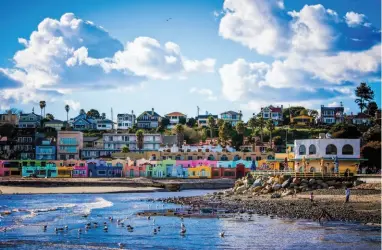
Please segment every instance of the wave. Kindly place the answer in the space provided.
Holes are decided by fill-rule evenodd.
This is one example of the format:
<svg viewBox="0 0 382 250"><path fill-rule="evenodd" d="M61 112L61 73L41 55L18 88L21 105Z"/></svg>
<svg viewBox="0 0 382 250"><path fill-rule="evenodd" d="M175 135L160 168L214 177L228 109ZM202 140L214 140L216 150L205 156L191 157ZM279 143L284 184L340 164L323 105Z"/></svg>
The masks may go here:
<svg viewBox="0 0 382 250"><path fill-rule="evenodd" d="M105 198L97 197L94 202L87 203L81 204L76 205L75 212L85 214L90 214L90 212L94 209L99 209L113 206L114 204L110 201L103 199Z"/></svg>

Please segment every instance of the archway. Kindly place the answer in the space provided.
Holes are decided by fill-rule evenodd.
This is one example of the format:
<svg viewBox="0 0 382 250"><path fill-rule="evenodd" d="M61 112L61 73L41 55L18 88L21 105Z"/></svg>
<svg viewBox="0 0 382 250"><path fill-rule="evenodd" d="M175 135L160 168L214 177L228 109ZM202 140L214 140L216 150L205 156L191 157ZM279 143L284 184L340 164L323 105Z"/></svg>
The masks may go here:
<svg viewBox="0 0 382 250"><path fill-rule="evenodd" d="M244 164L238 164L236 167L236 178L240 178L244 177L245 173L245 168Z"/></svg>

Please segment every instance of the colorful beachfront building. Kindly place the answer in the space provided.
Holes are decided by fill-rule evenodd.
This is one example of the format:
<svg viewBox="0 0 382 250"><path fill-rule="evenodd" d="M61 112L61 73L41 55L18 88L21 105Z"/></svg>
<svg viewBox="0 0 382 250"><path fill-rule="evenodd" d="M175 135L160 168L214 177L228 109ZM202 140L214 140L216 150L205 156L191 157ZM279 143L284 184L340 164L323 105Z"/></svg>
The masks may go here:
<svg viewBox="0 0 382 250"><path fill-rule="evenodd" d="M9 174L9 176L14 177L20 177L22 173L22 167L19 161L20 160L3 160L3 162L2 164L4 169L3 172Z"/></svg>
<svg viewBox="0 0 382 250"><path fill-rule="evenodd" d="M118 177L122 177L123 164L122 160L108 161L107 161L100 159L92 159L87 161L88 171L88 177ZM113 163L115 164L113 167Z"/></svg>
<svg viewBox="0 0 382 250"><path fill-rule="evenodd" d="M362 160L360 156L360 139L337 139L325 138L323 139L315 139L295 140L294 147L295 162L294 171L299 172L312 172L335 173L343 173L346 171L350 171L350 173L356 173L359 165Z"/></svg>
<svg viewBox="0 0 382 250"><path fill-rule="evenodd" d="M0 176L4 177L5 176L10 176L10 169L6 168L4 165L4 163L5 161L0 160Z"/></svg>
<svg viewBox="0 0 382 250"><path fill-rule="evenodd" d="M41 161L30 160L26 161L20 161L20 165L22 166L22 177L31 177L44 178L48 178L57 177L58 175L57 168L55 162L51 161Z"/></svg>
<svg viewBox="0 0 382 250"><path fill-rule="evenodd" d="M68 161L64 161L63 165L71 169L71 177L74 178L87 178L88 176L88 169L86 161L82 160L66 160Z"/></svg>
<svg viewBox="0 0 382 250"><path fill-rule="evenodd" d="M72 176L74 163L73 163L69 161L57 160L55 161L54 161L56 165L58 174L57 177L60 178L71 178Z"/></svg>
<svg viewBox="0 0 382 250"><path fill-rule="evenodd" d="M200 179L208 178L208 179L212 177L212 171L211 167L205 165L201 165L199 166L195 166L188 168L187 167L188 173L188 178L193 179L197 178Z"/></svg>

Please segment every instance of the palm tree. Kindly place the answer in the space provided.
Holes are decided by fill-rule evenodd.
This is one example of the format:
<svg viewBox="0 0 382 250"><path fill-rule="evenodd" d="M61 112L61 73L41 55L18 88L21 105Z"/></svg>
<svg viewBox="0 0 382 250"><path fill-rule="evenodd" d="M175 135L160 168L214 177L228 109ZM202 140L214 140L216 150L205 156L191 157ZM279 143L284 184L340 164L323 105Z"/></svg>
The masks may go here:
<svg viewBox="0 0 382 250"><path fill-rule="evenodd" d="M68 114L70 109L69 105L65 105L65 110L67 113L67 125L68 123Z"/></svg>
<svg viewBox="0 0 382 250"><path fill-rule="evenodd" d="M137 145L139 150L142 150L144 142L144 131L141 129L139 129L136 133L137 141Z"/></svg>
<svg viewBox="0 0 382 250"><path fill-rule="evenodd" d="M242 145L244 145L244 138L245 126L243 122L241 121L239 121L236 125L236 130L239 135L242 135Z"/></svg>
<svg viewBox="0 0 382 250"><path fill-rule="evenodd" d="M270 141L271 148L273 148L272 145L272 132L275 130L275 126L272 120L273 119L270 119L268 120L266 125L268 130L269 130L270 134L270 138L269 143Z"/></svg>
<svg viewBox="0 0 382 250"><path fill-rule="evenodd" d="M182 124L177 124L175 127L175 129L177 137L177 145L179 148L183 145L184 135L184 128Z"/></svg>
<svg viewBox="0 0 382 250"><path fill-rule="evenodd" d="M41 111L41 117L43 117L43 113L42 112L44 108L44 114L45 112L46 102L44 101L40 101L39 104ZM45 115L44 116L45 118Z"/></svg>
<svg viewBox="0 0 382 250"><path fill-rule="evenodd" d="M214 120L213 116L209 116L208 119L208 125L210 129L210 137L212 140L213 136L213 131L215 124L215 118Z"/></svg>
<svg viewBox="0 0 382 250"><path fill-rule="evenodd" d="M50 120L54 120L54 116L52 114L48 113L47 115L46 113L46 119Z"/></svg>
<svg viewBox="0 0 382 250"><path fill-rule="evenodd" d="M126 144L124 147L123 145L121 152L124 153L129 153L130 151L128 146Z"/></svg>
<svg viewBox="0 0 382 250"><path fill-rule="evenodd" d="M261 115L260 117L257 121L257 125L260 129L261 138L261 142L263 142L263 130L265 126L265 121L263 117Z"/></svg>
<svg viewBox="0 0 382 250"><path fill-rule="evenodd" d="M224 120L222 119L218 119L217 122L218 129L219 128L222 126L223 126L224 122Z"/></svg>
<svg viewBox="0 0 382 250"><path fill-rule="evenodd" d="M257 126L257 120L255 116L253 116L253 117L249 119L248 124L249 128L250 127L252 131L252 136L255 136L255 130Z"/></svg>

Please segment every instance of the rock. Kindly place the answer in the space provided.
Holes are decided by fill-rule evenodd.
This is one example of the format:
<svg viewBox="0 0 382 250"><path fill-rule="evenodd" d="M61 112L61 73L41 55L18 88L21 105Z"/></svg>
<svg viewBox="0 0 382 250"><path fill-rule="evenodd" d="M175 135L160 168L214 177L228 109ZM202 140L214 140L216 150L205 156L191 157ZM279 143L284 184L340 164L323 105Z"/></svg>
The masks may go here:
<svg viewBox="0 0 382 250"><path fill-rule="evenodd" d="M279 184L274 184L272 187L273 190L276 191L280 189L281 189L281 185Z"/></svg>
<svg viewBox="0 0 382 250"><path fill-rule="evenodd" d="M329 186L329 189L335 189L335 186Z"/></svg>
<svg viewBox="0 0 382 250"><path fill-rule="evenodd" d="M290 185L289 180L287 180L283 182L281 186L283 187L281 188L286 188Z"/></svg>
<svg viewBox="0 0 382 250"><path fill-rule="evenodd" d="M271 196L271 198L279 198L282 196L278 193L273 193Z"/></svg>
<svg viewBox="0 0 382 250"><path fill-rule="evenodd" d="M256 179L252 186L255 187L261 187L262 185L262 181L259 177L259 179Z"/></svg>
<svg viewBox="0 0 382 250"><path fill-rule="evenodd" d="M290 182L289 187L292 188L296 187L296 184L295 183L291 183Z"/></svg>
<svg viewBox="0 0 382 250"><path fill-rule="evenodd" d="M316 188L317 189L322 189L322 186L321 185L317 185Z"/></svg>
<svg viewBox="0 0 382 250"><path fill-rule="evenodd" d="M363 183L363 181L357 180L355 180L353 184L355 186L357 186Z"/></svg>
<svg viewBox="0 0 382 250"><path fill-rule="evenodd" d="M253 187L253 192L257 192L263 189L261 188L263 187L258 186L254 188Z"/></svg>
<svg viewBox="0 0 382 250"><path fill-rule="evenodd" d="M274 177L270 177L266 183L268 184L272 184L274 179Z"/></svg>
<svg viewBox="0 0 382 250"><path fill-rule="evenodd" d="M293 178L293 183L299 185L301 182L299 178Z"/></svg>
<svg viewBox="0 0 382 250"><path fill-rule="evenodd" d="M318 180L317 178L316 183L321 185L323 182L323 180L319 179Z"/></svg>
<svg viewBox="0 0 382 250"><path fill-rule="evenodd" d="M309 184L312 185L316 183L316 180L313 178L309 180Z"/></svg>
<svg viewBox="0 0 382 250"><path fill-rule="evenodd" d="M329 180L331 181L327 181L326 183L328 186L332 186L336 185L336 182L333 180Z"/></svg>
<svg viewBox="0 0 382 250"><path fill-rule="evenodd" d="M308 183L307 182L303 182L302 181L301 186L307 187L308 185Z"/></svg>
<svg viewBox="0 0 382 250"><path fill-rule="evenodd" d="M246 188L243 184L243 186L241 186L236 189L236 193L242 194L241 193L246 190Z"/></svg>
<svg viewBox="0 0 382 250"><path fill-rule="evenodd" d="M308 183L308 180L307 179L303 179L302 178L301 183Z"/></svg>
<svg viewBox="0 0 382 250"><path fill-rule="evenodd" d="M324 182L321 184L321 185L323 189L324 189L328 188L328 184Z"/></svg>
<svg viewBox="0 0 382 250"><path fill-rule="evenodd" d="M242 180L238 179L240 180L238 180L235 182L235 186L237 186L238 187L243 185L244 184Z"/></svg>
<svg viewBox="0 0 382 250"><path fill-rule="evenodd" d="M289 190L286 191L281 194L281 198L282 197L290 195L294 194L293 193L293 191Z"/></svg>

